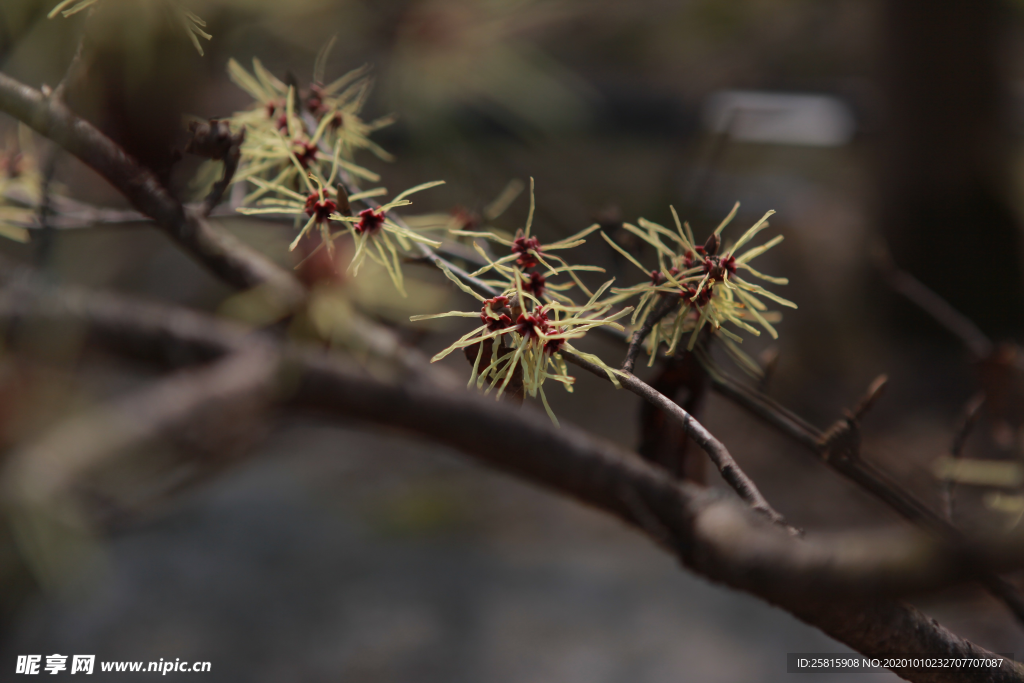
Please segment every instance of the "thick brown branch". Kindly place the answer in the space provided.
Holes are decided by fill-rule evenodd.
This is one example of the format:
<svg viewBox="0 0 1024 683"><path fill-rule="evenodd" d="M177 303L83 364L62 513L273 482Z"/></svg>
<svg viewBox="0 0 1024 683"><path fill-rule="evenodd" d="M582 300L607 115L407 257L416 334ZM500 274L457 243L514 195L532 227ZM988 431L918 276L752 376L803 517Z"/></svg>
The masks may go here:
<svg viewBox="0 0 1024 683"><path fill-rule="evenodd" d="M1016 563L1023 551L1009 543L972 547L966 542L951 544L916 533L851 535L838 542L801 543L711 490L675 481L658 469L573 427L555 427L541 412L508 410L507 406L462 389L454 390L427 382L386 382L335 357L309 348L277 342L271 338L185 310L134 303L112 295L97 295L77 290L47 290L28 296L22 286L12 285L0 296L0 321L7 330L60 332L68 325L87 332L87 339L110 350L153 362L177 364L188 358L197 361L252 352L270 353L283 359L282 375L295 392L278 398L286 404L307 409L318 409L399 427L452 444L503 469L518 471L537 483L566 492L636 524L618 486L629 485L689 547L697 566L719 566L724 576L736 573L735 582L784 594L795 581L797 591L865 585L890 589L938 585L971 574L972 568L961 565L968 548L976 563ZM757 565L760 578L748 573ZM668 505L656 502L668 496Z"/></svg>
<svg viewBox="0 0 1024 683"><path fill-rule="evenodd" d="M977 548L954 548L918 534L867 534L807 542L794 539L711 490L677 482L641 460L572 427L555 428L543 415L530 411L509 411L507 407L467 392L442 389L423 383L387 383L319 352L278 345L294 394L282 397L290 406L365 420L448 443L480 461L601 509L663 541L667 532L685 565L714 580L768 599L865 654L986 654L983 650L951 634L912 608L878 597L853 603L835 602L833 592L841 588L847 593L931 587L971 575L981 563L1021 561L1019 544ZM138 305L112 296L97 296L81 292L42 292L31 298L17 285L0 296L0 319L7 330L16 321L18 329L70 324L85 328L89 338L111 349L162 363L234 353L252 344L274 343L247 335L245 330L186 311ZM963 680L963 671L929 670L903 674L922 682ZM1024 670L1009 664L984 680L1023 681ZM635 512L640 500L645 515ZM807 597L822 594L821 602Z"/></svg>
<svg viewBox="0 0 1024 683"><path fill-rule="evenodd" d="M464 392L440 390L424 384L386 384L319 354L294 350L286 355L301 378L292 405L375 421L449 443L487 463L601 508L640 528L651 529L652 521L639 519L622 488L627 486L655 517L654 527L670 530L687 566L714 579L772 600L865 654L984 652L942 629L910 607L880 599L869 601L869 620L859 611L861 603L845 612L807 601L804 592L855 579L863 587L864 569L875 573L870 586L891 588L912 577L917 586L952 577L970 567L970 563L945 554L921 536L886 542L875 536L860 544L848 538L834 544L805 544L772 531L712 492L672 481L654 468L573 428L556 429L541 415L513 412ZM135 305L113 297L97 297L80 292L29 296L10 288L0 302L0 320L28 325L77 322L108 347L164 362L235 352L253 341L242 329L184 311ZM912 678L923 681L954 680L950 673L925 672ZM1024 680L1021 670L1005 669L996 680Z"/></svg>

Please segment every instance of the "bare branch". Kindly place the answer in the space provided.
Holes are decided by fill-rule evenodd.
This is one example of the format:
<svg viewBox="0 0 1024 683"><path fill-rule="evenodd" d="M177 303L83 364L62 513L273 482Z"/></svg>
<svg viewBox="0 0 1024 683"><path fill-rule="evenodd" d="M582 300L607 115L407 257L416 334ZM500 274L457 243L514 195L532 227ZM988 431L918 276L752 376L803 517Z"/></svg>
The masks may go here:
<svg viewBox="0 0 1024 683"><path fill-rule="evenodd" d="M573 427L556 427L542 414L533 410L511 411L506 406L461 389L454 390L427 382L385 382L341 359L307 347L279 342L273 338L182 309L139 303L114 295L101 295L74 289L36 288L34 296L27 296L24 286L11 285L0 295L0 321L5 329L27 330L42 324L55 333L54 325L83 326L89 340L111 351L154 362L174 364L258 352L282 358L282 371L294 391L277 397L284 405L331 412L399 427L449 443L500 468L516 472L550 488L559 489L635 523L615 484L629 484L674 532L688 539L689 548L697 537L716 550L701 561L731 557L738 567L771 556L771 563L795 572L799 591L812 590L798 580L802 577L824 586L855 586L859 581L877 586L931 585L958 578L977 570L958 566L968 547L975 562L1016 563L1024 551L1010 542L974 547L965 540L954 544L915 533L846 535L841 543L819 541L806 545L781 532L760 516L750 516L712 490L676 481L660 470ZM694 526L697 514L713 508L720 511L708 527ZM728 534L707 531L720 525L739 525ZM666 507L653 502L667 495L673 501ZM931 556L929 562L919 562L920 552ZM864 551L877 545L877 555ZM773 591L785 592L790 588L772 587ZM782 569L767 572L782 577Z"/></svg>
<svg viewBox="0 0 1024 683"><path fill-rule="evenodd" d="M979 393L972 398L965 406L958 422L958 427L951 445L951 455L956 458L960 457L967 440L973 429L980 415L980 411L986 401L986 397L984 393Z"/></svg>
<svg viewBox="0 0 1024 683"><path fill-rule="evenodd" d="M846 536L809 542L793 539L710 490L674 481L655 467L571 427L555 428L544 416L532 411L509 411L504 406L466 392L442 389L426 383L387 383L314 350L277 345L288 378L294 394L277 396L293 407L366 420L448 443L485 463L609 512L665 544L667 532L685 565L710 578L770 600L865 654L985 654L983 650L953 635L910 607L881 598L836 605L832 595L825 604L807 596L843 589L845 594L937 586L975 574L984 563L1021 561L1020 543L994 547L1012 552L994 555L984 548L956 547L916 534ZM175 364L235 353L251 344L276 344L271 339L190 311L135 303L116 296L48 289L27 297L24 287L13 285L0 296L0 321L6 329L58 324L84 326L90 339L109 349L153 361ZM916 681L953 681L953 673L931 670L909 674ZM996 672L996 680L1023 681L1024 671L1012 664Z"/></svg>
<svg viewBox="0 0 1024 683"><path fill-rule="evenodd" d="M775 347L770 347L760 354L758 360L763 370L763 374L757 384L757 389L763 393L767 393L769 386L777 368L780 356L778 349Z"/></svg>
<svg viewBox="0 0 1024 683"><path fill-rule="evenodd" d="M84 59L85 45L88 35L86 31L82 31L73 56L66 70L64 75L58 84L53 90L51 96L54 100L62 102L65 100L66 93L69 87L75 83L82 75L84 70ZM90 8L85 16L87 22L92 18L95 8Z"/></svg>
<svg viewBox="0 0 1024 683"><path fill-rule="evenodd" d="M985 393L978 393L965 406L958 422L958 426L951 445L950 453L953 458L960 458L968 437L971 433L986 399ZM942 494L945 518L950 524L954 524L955 489L956 483L955 479L950 478L943 483Z"/></svg>

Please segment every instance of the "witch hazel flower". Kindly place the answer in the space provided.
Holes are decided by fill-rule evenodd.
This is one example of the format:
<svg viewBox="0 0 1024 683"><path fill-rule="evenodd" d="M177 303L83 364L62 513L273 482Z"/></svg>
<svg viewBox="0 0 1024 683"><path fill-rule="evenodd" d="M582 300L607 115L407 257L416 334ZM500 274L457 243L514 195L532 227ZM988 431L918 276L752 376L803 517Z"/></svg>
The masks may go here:
<svg viewBox="0 0 1024 683"><path fill-rule="evenodd" d="M521 378L526 395L540 399L548 415L557 426L558 421L550 407L544 389L545 382L549 380L561 383L569 393L575 380L570 374L561 352L572 352L597 364L604 369L613 383L618 386L616 375L619 371L611 368L594 355L580 352L570 342L580 338L593 328L607 326L623 329L616 321L630 312L630 307L610 314L611 306L599 302L600 298L612 283L607 281L583 306L569 306L556 302L544 302L524 291L521 287L491 298L485 297L466 285L443 264L438 265L460 289L478 300L482 305L480 311L454 311L438 314L412 316L412 321L449 317L479 318L481 324L432 358L432 362L437 362L456 350L476 346L477 351L468 385L483 389L486 385L485 394L496 389L496 397L500 399L515 377Z"/></svg>
<svg viewBox="0 0 1024 683"><path fill-rule="evenodd" d="M313 81L303 99L304 108L325 128L325 137L330 145L340 144L343 158L352 159L357 150L366 149L383 161L392 161L393 157L369 138L372 133L393 123L398 118L393 114L384 116L371 121L366 121L360 116L373 86L370 65L365 65L349 72L328 84L324 80L327 59L336 42L336 37L332 37L330 41L322 48L315 63Z"/></svg>
<svg viewBox="0 0 1024 683"><path fill-rule="evenodd" d="M330 176L324 181L316 173L309 173L304 177L305 183L304 193L297 192L279 183L269 183L253 177L249 180L267 194L253 207L242 207L237 210L244 215L293 215L297 226L302 225L288 250L294 251L303 238L315 230L321 235L321 243L333 257L334 248L330 223L332 219L338 218L339 198L335 183L339 167L337 153ZM348 202L379 196L386 193L385 188L377 188L345 197Z"/></svg>
<svg viewBox="0 0 1024 683"><path fill-rule="evenodd" d="M444 184L445 181L433 181L418 185L401 193L385 204L364 209L354 216L332 215L330 221L345 223L355 242L355 253L347 270L355 276L367 257L385 268L400 293L406 297L401 266L401 251L408 252L416 242L435 248L442 244L423 235L391 217L388 213L396 208L413 204L406 197L418 192ZM337 239L342 233L336 233L330 239Z"/></svg>
<svg viewBox="0 0 1024 683"><path fill-rule="evenodd" d="M530 178L530 206L525 226L511 238L494 231L450 230L450 235L483 238L509 249L510 253L496 260L475 242L474 248L487 264L472 273L472 278L491 274L497 276L500 280L484 280L493 286L515 288L520 287L539 300L556 301L568 305L573 301L561 293L576 286L589 297L593 294L576 274L584 271L605 272L603 268L585 265L571 265L552 252L573 248L586 243L584 237L599 229L600 225L595 224L567 238L545 244L531 234L535 209L534 179ZM571 283L556 284L548 280L557 275L567 275L572 279Z"/></svg>
<svg viewBox="0 0 1024 683"><path fill-rule="evenodd" d="M252 74L234 60L229 61L228 70L231 80L256 100L249 108L230 117L234 128L246 127L247 133L235 182L257 178L275 185L284 185L295 191L301 191L302 177L311 172L323 174L332 157L329 150L335 150L336 162L355 176L374 182L379 181L379 176L353 162L355 152L365 147L384 160L390 156L366 137L374 130L387 125L385 119L373 124L365 124L358 115L366 96L349 96L340 105L349 124L344 135L340 133L332 113L333 109L319 100L320 116L314 129L306 123L296 108L302 95L269 72L258 59L254 59ZM339 79L342 87L365 81L364 70L357 70ZM246 198L246 203L253 202L265 193L259 189ZM367 85L358 92L369 92ZM307 97L304 107L310 105Z"/></svg>
<svg viewBox="0 0 1024 683"><path fill-rule="evenodd" d="M683 337L687 339L687 350L693 349L703 329L722 338L727 349L747 368L756 367L736 346L743 338L726 327L725 323L756 336L761 334L755 323L776 339L778 335L772 323L781 319L778 313L769 311L762 298L794 309L796 305L747 279L748 275L772 284L785 285L788 280L763 274L751 267L749 262L783 241L780 235L759 246L741 252L768 224L767 220L775 211L769 211L731 246L722 251L721 234L735 216L739 207L738 203L703 245L697 245L689 225L682 223L672 207L676 231L641 218L638 225L625 224L625 228L655 248L658 256L658 268L652 271L602 233L607 242L646 275L647 281L631 287L613 290L609 303L618 303L639 295L640 299L632 323L641 326L665 294L679 295L679 307L656 326L647 340L652 363L655 349L662 341L668 345L668 354L674 354Z"/></svg>

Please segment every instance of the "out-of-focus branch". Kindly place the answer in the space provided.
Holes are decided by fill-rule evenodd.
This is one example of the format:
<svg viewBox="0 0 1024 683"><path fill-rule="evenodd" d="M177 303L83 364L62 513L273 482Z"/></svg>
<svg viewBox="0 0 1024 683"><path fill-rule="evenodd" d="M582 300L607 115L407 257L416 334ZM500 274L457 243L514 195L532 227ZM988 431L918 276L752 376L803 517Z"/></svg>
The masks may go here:
<svg viewBox="0 0 1024 683"><path fill-rule="evenodd" d="M76 47L75 52L66 70L64 75L52 92L51 97L56 100L63 102L65 98L67 90L82 76L84 69L84 62L85 44L87 39L88 33L83 30ZM90 8L87 12L86 17L86 21L90 20L94 14L95 8Z"/></svg>
<svg viewBox="0 0 1024 683"><path fill-rule="evenodd" d="M879 597L848 602L855 595L936 587L977 574L982 566L1008 567L1024 561L1019 539L985 546L951 545L916 532L855 534L807 541L795 539L715 491L678 482L634 456L571 426L555 427L540 412L516 411L467 391L439 388L424 382L385 382L320 351L281 343L195 313L74 290L45 289L27 297L23 287L14 284L0 294L0 327L26 331L42 324L52 331L68 325L84 330L88 339L113 351L164 364L221 356L238 359L238 352L266 344L272 369L274 357L282 359L281 381L273 395L283 406L372 422L446 443L482 462L605 511L664 542L667 533L683 564L707 577L774 602L864 654L946 654L950 656L985 655L985 651L957 637L910 607ZM907 674L911 680L926 682L962 680L963 671L929 670ZM987 680L1024 681L1024 670L1009 662L996 672L986 669ZM225 371L239 391L252 386L243 367L223 360ZM45 486L49 475L36 473ZM636 513L639 500L646 514ZM836 590L845 596L836 602Z"/></svg>
<svg viewBox="0 0 1024 683"><path fill-rule="evenodd" d="M389 425L453 445L490 464L578 498L638 526L640 522L620 494L623 484L634 490L687 550L685 560L700 571L714 567L732 585L780 595L841 588L896 591L937 586L972 575L982 565L1013 566L1024 561L1024 548L1012 538L987 544L949 543L915 532L844 534L835 541L823 538L806 542L794 538L715 491L676 480L640 459L575 427L556 427L541 413L531 410L516 411L469 391L437 386L428 382L385 381L333 355L226 324L199 313L71 289L40 288L28 297L23 286L11 285L0 296L0 326L10 335L41 328L57 333L70 326L86 333L87 340L113 352L163 364L223 359L196 375L180 374L179 380L154 389L140 410L150 425L168 425L206 400L222 400L236 392L257 388L273 395L278 404ZM174 395L186 405L179 412L160 413ZM223 390L202 398L218 381ZM43 466L38 481L52 481ZM56 491L61 487L48 484L40 490ZM258 360L268 367L253 371Z"/></svg>
<svg viewBox="0 0 1024 683"><path fill-rule="evenodd" d="M893 262L887 250L883 247L878 247L875 254L876 265L883 278L892 289L902 295L930 316L945 329L958 338L977 360L989 357L993 350L993 343L972 320L953 307L944 299L913 276L900 268Z"/></svg>
<svg viewBox="0 0 1024 683"><path fill-rule="evenodd" d="M4 111L55 142L101 175L120 191L137 210L150 217L179 244L220 278L237 287L250 288L261 285L270 289L283 306L292 307L305 299L305 291L295 277L258 252L209 224L199 212L187 209L170 195L153 174L129 156L117 145L89 123L73 114L58 98L50 97L0 73L0 110Z"/></svg>
<svg viewBox="0 0 1024 683"><path fill-rule="evenodd" d="M264 344L247 343L243 349L226 355L210 364L180 371L125 396L71 418L49 430L37 440L20 448L6 459L4 483L7 498L22 506L45 506L69 496L82 475L130 449L168 435L210 415L239 404L269 404L280 364L275 349Z"/></svg>

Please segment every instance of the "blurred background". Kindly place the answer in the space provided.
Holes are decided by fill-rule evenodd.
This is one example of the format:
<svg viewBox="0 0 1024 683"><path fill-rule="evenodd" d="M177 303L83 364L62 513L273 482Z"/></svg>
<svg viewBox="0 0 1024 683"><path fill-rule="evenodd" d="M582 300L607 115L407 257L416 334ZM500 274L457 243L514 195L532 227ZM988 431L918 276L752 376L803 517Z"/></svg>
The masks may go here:
<svg viewBox="0 0 1024 683"><path fill-rule="evenodd" d="M784 294L801 308L786 312L779 341L750 340L745 351L778 353L769 393L823 429L852 406L877 374L889 373L889 390L865 422L864 449L869 458L938 509L941 491L930 466L949 449L962 408L980 389L1000 386L964 451L969 457L1021 461L1022 382L1011 345L999 364L973 363L959 340L887 286L883 251L998 341L1017 342L1024 327L1024 175L1024 4L1015 1L833 0L289 0L180 0L209 23L201 57L163 0L107 0L104 15L46 19L51 1L5 0L0 6L0 69L34 86L59 82L84 29L88 32L88 73L68 97L71 104L165 177L184 197L196 165L174 158L183 116L222 117L249 105L249 98L226 78L226 61L259 58L271 72L309 83L319 48L336 35L327 80L370 62L378 82L366 110L400 117L375 138L397 161L360 158L392 191L440 178L448 185L416 197L416 210L442 213L479 212L514 179L536 178L537 232L551 240L600 221L610 233L641 216L668 225L671 203L702 238L740 201L734 235L773 208L772 231L786 237L759 268L791 278ZM263 439L234 466L178 495L135 507L96 546L97 561L69 582L43 587L24 565L10 537L2 548L2 666L24 653L96 654L99 660L211 660L210 681L349 681L785 681L786 652L842 652L846 649L776 609L691 576L645 540L592 511L477 467L437 446L359 427L289 417L264 426ZM231 294L149 225L121 224L62 231L52 238L0 245L6 257L40 266L56 279L217 311ZM897 524L895 514L720 397L710 395L700 416L790 522L814 531ZM150 371L82 351L66 340L44 340L42 357L6 354L0 360L0 447L7 451L66 416L152 379ZM954 631L994 651L1024 653L1024 632L988 594L966 587L916 603ZM550 392L556 414L633 449L637 446L639 404L584 375L572 396ZM410 303L371 283L356 294L359 304L384 320L468 306L431 272L422 272ZM70 197L118 208L116 193L73 160L36 143ZM286 263L290 227L225 218L232 232ZM1015 516L984 508L981 491L961 486L958 502L965 527L1013 525ZM632 284L639 274L593 238L576 256ZM409 333L427 352L442 349L461 328L440 324ZM528 208L524 194L494 223L510 231L521 225ZM597 338L585 347L614 363L623 349ZM149 458L195 446L185 440L152 445ZM845 680L842 675L806 675L807 680ZM465 360L451 357L450 367L466 374Z"/></svg>

